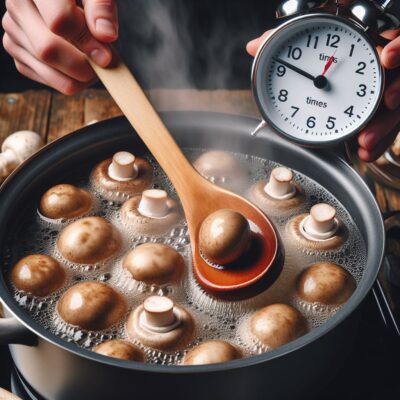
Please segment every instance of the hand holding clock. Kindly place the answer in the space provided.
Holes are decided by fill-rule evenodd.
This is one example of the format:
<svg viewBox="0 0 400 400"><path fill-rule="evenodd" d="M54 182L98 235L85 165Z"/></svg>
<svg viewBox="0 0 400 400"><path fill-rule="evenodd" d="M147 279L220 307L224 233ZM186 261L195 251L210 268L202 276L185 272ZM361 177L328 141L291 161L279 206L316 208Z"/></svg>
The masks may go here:
<svg viewBox="0 0 400 400"><path fill-rule="evenodd" d="M381 156L394 140L399 130L400 118L400 74L396 74L395 79L390 82L385 89L384 96L384 103L375 115L373 119L359 135L358 140L359 147L358 154L361 160L368 162L374 161ZM385 32L384 36L391 41L385 48L379 50L382 65L388 70L392 70L400 66L400 30L391 31ZM265 39L272 31L267 31L259 38L252 41L247 44L247 50L249 54L255 56L258 49ZM332 64L333 59L331 56L325 65L324 76Z"/></svg>

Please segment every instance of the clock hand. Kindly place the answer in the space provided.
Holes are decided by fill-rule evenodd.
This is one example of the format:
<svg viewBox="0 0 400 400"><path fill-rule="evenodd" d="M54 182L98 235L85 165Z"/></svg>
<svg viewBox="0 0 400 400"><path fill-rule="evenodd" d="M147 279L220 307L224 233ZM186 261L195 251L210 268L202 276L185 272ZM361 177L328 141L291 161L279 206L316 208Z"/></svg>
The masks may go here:
<svg viewBox="0 0 400 400"><path fill-rule="evenodd" d="M296 72L305 77L313 81L315 80L315 77L303 70L281 59L276 57L273 57L272 59L277 62Z"/></svg>
<svg viewBox="0 0 400 400"><path fill-rule="evenodd" d="M334 61L334 57L336 53L337 50L335 50L335 52L333 54L328 60L324 68L324 71L322 72L322 76L325 76L326 73L330 68Z"/></svg>

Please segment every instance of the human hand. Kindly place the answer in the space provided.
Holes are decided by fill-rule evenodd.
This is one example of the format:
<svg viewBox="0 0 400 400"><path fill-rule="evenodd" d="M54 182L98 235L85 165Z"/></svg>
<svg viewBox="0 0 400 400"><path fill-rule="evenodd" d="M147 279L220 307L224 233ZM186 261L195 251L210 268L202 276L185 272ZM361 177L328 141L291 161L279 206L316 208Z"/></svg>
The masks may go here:
<svg viewBox="0 0 400 400"><path fill-rule="evenodd" d="M5 33L3 37L3 45L6 50L14 59L17 70L29 78L49 86L67 95L75 94L88 86L97 79L87 60L87 56L100 66L105 67L112 61L112 54L108 43L114 42L118 36L118 30L117 9L115 0L58 0L54 1L44 0L6 0L6 12L3 18L2 23Z"/></svg>
<svg viewBox="0 0 400 400"><path fill-rule="evenodd" d="M359 133L358 140L358 155L361 160L368 162L374 161L380 157L393 142L398 134L400 121L400 73L396 72L394 78L387 85L384 92L383 103L369 124ZM384 32L383 36L392 41L382 49L378 49L382 64L388 71L400 67L400 29ZM273 31L271 30L266 32L261 36L249 42L246 47L249 54L255 56L258 49L264 41Z"/></svg>

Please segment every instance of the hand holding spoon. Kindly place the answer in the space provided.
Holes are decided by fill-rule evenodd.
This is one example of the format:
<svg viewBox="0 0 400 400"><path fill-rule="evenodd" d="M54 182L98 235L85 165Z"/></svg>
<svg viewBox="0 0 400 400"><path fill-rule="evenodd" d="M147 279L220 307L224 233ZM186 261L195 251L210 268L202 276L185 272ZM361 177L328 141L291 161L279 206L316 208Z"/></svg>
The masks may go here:
<svg viewBox="0 0 400 400"><path fill-rule="evenodd" d="M235 194L216 186L201 176L191 165L177 145L164 124L141 88L124 63L115 57L113 65L107 68L103 68L91 63L94 70L131 124L172 182L180 198L186 216L192 247L194 273L199 284L207 291L217 296L229 298L239 298L248 297L262 291L273 282L282 267L283 259L283 254L276 231L267 217L256 207L248 201ZM240 259L233 268L215 268L205 261L199 251L199 231L204 220L211 214L222 209L232 209L242 214L251 223L254 246L252 246L244 260Z"/></svg>

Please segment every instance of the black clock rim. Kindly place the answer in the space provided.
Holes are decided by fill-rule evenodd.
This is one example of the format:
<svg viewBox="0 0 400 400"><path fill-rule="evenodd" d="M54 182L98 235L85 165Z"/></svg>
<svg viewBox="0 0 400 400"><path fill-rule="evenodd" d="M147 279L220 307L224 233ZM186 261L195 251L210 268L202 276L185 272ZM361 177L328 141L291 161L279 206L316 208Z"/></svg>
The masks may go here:
<svg viewBox="0 0 400 400"><path fill-rule="evenodd" d="M381 63L379 63L378 73L380 74L380 78L381 85L379 89L379 95L372 111L362 124L346 135L340 137L340 138L310 141L305 139L301 139L292 135L287 133L276 125L269 117L263 108L261 103L262 89L257 90L263 86L258 83L257 75L262 59L262 55L269 44L276 35L303 20L317 18L324 18L334 20L338 20L355 30L364 37L367 42L371 45L377 59L380 59L374 40L368 35L360 24L353 19L344 17L340 15L335 15L325 11L320 11L294 17L288 21L277 27L273 33L267 37L261 45L254 59L251 74L251 80L252 92L258 109L265 122L279 134L292 142L298 143L306 147L316 148L321 147L331 147L347 141L356 135L364 129L372 119L376 113L382 101L385 84L385 71Z"/></svg>

